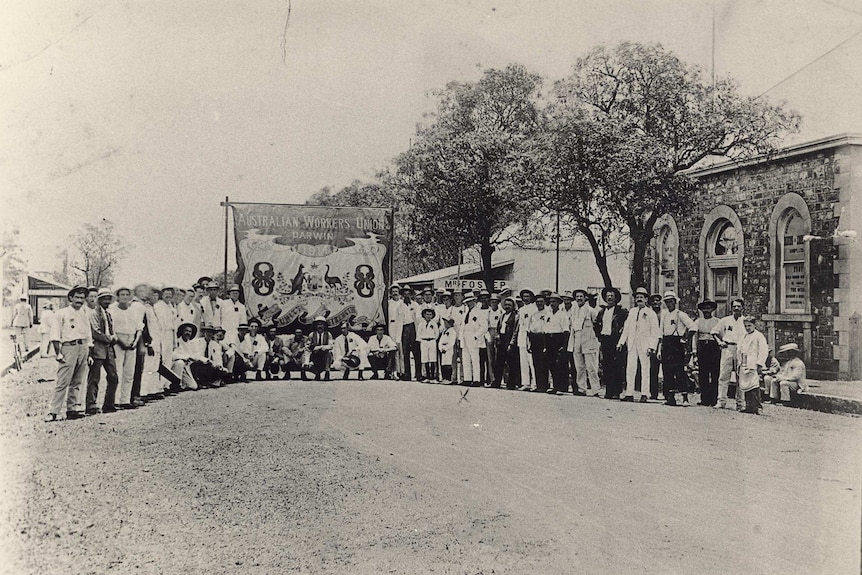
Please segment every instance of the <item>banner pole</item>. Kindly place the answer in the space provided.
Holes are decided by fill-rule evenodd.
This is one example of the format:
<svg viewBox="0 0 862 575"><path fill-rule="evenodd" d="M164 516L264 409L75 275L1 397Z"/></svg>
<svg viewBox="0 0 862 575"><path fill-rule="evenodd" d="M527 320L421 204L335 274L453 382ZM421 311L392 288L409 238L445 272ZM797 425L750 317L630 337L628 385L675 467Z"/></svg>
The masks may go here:
<svg viewBox="0 0 862 575"><path fill-rule="evenodd" d="M224 218L224 270L223 268L224 276L224 293L227 294L228 282L227 283L228 267L228 221L229 217L228 213L229 207L229 198L226 194L223 205L225 209Z"/></svg>

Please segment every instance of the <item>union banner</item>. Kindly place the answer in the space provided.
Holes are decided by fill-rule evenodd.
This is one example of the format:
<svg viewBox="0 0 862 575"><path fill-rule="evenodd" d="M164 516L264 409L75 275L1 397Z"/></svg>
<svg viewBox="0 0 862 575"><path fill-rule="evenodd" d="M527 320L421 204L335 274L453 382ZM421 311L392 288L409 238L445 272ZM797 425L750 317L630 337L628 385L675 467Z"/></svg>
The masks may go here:
<svg viewBox="0 0 862 575"><path fill-rule="evenodd" d="M359 325L386 321L386 288L389 280L393 233L391 208L337 207L236 203L232 202L238 271L249 313L261 319L264 325L273 324L282 332L309 325L319 316L325 316L330 327L349 320Z"/></svg>

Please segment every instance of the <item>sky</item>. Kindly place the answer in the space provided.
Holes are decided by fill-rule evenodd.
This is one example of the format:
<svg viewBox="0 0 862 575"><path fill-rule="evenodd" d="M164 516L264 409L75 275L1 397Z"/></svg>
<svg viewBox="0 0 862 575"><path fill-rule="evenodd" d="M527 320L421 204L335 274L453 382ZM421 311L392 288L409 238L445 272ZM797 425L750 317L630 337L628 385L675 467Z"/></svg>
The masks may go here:
<svg viewBox="0 0 862 575"><path fill-rule="evenodd" d="M546 86L568 74L575 59L596 45L624 41L657 42L711 74L713 13L715 17L715 74L733 76L745 94L783 101L803 115L802 131L786 141L793 143L845 132L862 132L862 0L474 0L286 0L80 1L6 0L0 31L0 227L19 227L24 258L32 272L57 269L57 254L69 237L87 222L112 221L131 248L116 276L115 285L143 282L184 286L223 267L224 200L300 204L325 185L338 189L356 179L367 180L409 146L416 124L435 106L431 93L451 81L478 80L484 68L517 62L546 77ZM231 239L230 266L235 265Z"/></svg>

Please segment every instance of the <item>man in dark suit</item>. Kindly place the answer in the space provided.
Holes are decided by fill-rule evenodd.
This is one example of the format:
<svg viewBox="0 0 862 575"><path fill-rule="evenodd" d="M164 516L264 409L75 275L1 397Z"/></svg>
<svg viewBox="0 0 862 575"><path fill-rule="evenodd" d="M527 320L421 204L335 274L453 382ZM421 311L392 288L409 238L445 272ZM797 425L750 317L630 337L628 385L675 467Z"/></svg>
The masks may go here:
<svg viewBox="0 0 862 575"><path fill-rule="evenodd" d="M323 373L325 382L330 380L330 370L332 363L333 338L327 330L327 320L322 316L318 316L313 323L313 330L307 339L307 348L309 352L308 364L303 366L302 378L306 379L305 371L309 370L313 372L316 380L320 380L321 373Z"/></svg>
<svg viewBox="0 0 862 575"><path fill-rule="evenodd" d="M504 367L508 367L508 373L506 379L506 386L510 391L520 387L520 363L516 336L517 332L518 316L514 299L508 298L503 301L503 313L495 326L495 343L496 349L494 370L494 382L487 387L501 388L504 371Z"/></svg>
<svg viewBox="0 0 862 575"><path fill-rule="evenodd" d="M106 375L107 385L102 411L106 413L116 412L115 397L118 384L114 345L118 341L113 329L113 322L108 308L113 298L113 292L103 289L98 292L97 299L97 305L90 317L93 342L93 346L90 351L93 362L88 375L88 379L86 399L86 413L90 415L97 414L99 410L96 405L101 370L103 366Z"/></svg>
<svg viewBox="0 0 862 575"><path fill-rule="evenodd" d="M598 313L594 327L600 342L600 351L601 381L605 388L605 399L619 399L623 388L626 360L625 352L619 352L617 348L628 313L626 309L619 305L621 297L620 291L613 287L605 287L601 293L606 304L602 311Z"/></svg>

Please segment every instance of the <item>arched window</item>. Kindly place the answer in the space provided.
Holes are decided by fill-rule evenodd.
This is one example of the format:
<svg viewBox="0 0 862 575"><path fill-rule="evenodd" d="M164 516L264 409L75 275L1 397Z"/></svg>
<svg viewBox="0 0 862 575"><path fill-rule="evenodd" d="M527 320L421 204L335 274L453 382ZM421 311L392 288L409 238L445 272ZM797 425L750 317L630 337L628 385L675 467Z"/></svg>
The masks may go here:
<svg viewBox="0 0 862 575"><path fill-rule="evenodd" d="M719 317L729 313L730 301L741 294L742 264L744 241L741 223L735 212L729 206L717 206L706 216L700 238L701 270L701 296L713 299L718 305L717 313Z"/></svg>
<svg viewBox="0 0 862 575"><path fill-rule="evenodd" d="M788 193L780 199L774 208L769 227L771 258L770 272L772 280L770 290L770 312L781 314L805 314L810 312L810 296L809 245L804 240L804 236L811 233L811 220L809 210L802 197L794 193Z"/></svg>
<svg viewBox="0 0 862 575"><path fill-rule="evenodd" d="M676 223L670 215L665 215L658 219L655 225L655 231L653 245L653 275L654 279L653 283L654 293L662 294L669 290L677 291L677 285L679 237Z"/></svg>

